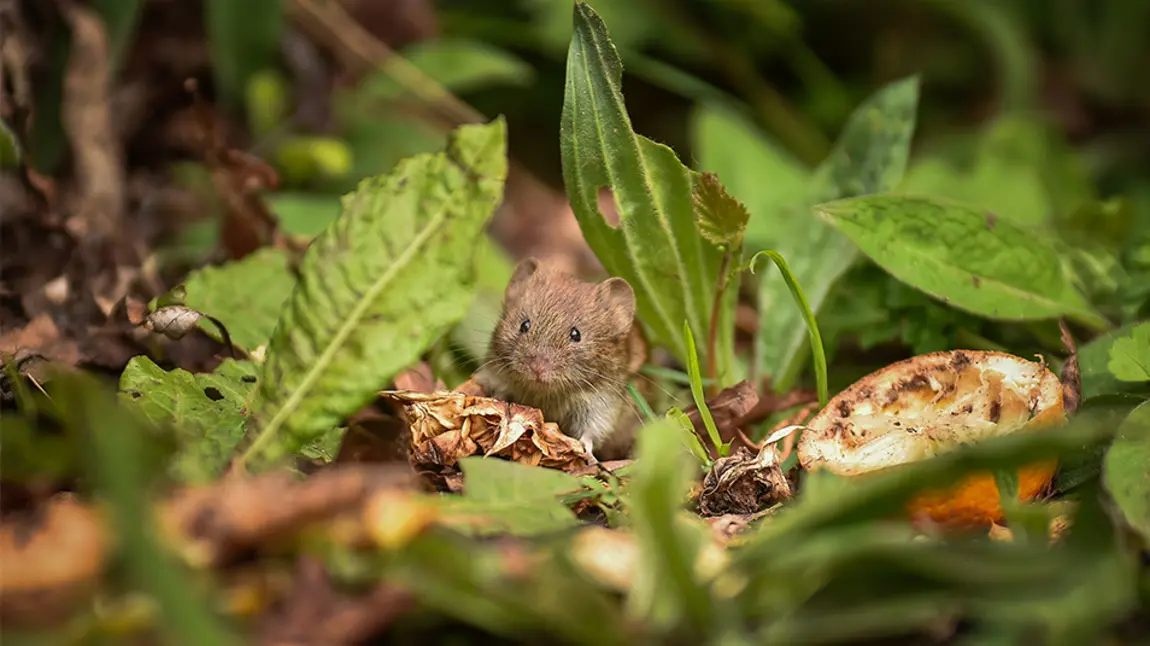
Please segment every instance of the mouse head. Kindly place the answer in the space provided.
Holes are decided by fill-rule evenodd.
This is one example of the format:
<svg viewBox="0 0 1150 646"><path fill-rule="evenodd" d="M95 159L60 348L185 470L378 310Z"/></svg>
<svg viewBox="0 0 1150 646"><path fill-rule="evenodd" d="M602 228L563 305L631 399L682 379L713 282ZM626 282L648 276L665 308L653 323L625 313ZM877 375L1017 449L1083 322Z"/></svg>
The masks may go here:
<svg viewBox="0 0 1150 646"><path fill-rule="evenodd" d="M502 316L492 340L492 357L498 365L492 365L523 388L533 390L569 389L576 390L601 387L604 380L617 381L626 373L628 340L635 314L635 296L631 287L623 278L611 278L598 283L587 283L572 276L549 269L532 257L519 262L505 293Z"/></svg>

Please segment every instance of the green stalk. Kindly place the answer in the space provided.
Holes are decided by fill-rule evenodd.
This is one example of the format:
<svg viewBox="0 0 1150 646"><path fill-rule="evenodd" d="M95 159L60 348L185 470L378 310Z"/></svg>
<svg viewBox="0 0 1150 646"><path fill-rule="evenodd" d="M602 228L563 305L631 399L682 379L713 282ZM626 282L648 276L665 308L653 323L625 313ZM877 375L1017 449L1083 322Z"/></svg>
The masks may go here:
<svg viewBox="0 0 1150 646"><path fill-rule="evenodd" d="M815 316L809 305L801 288L797 283L785 260L778 252L771 250L766 250L756 253L749 262L749 268L752 274L757 260L761 254L771 259L779 269L793 297L800 309L808 328L815 372L818 398L820 408L825 408L828 401L828 374L825 353Z"/></svg>

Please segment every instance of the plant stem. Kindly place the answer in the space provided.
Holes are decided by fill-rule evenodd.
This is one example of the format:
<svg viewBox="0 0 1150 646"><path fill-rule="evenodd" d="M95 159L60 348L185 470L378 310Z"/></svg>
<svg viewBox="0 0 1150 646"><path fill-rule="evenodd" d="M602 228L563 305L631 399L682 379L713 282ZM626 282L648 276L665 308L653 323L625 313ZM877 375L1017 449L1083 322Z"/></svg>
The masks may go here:
<svg viewBox="0 0 1150 646"><path fill-rule="evenodd" d="M729 279L731 259L734 247L732 244L725 252L721 261L718 279L710 316L707 344L707 375L711 382L707 392L711 395L715 395L719 391L717 368L717 336L721 307Z"/></svg>

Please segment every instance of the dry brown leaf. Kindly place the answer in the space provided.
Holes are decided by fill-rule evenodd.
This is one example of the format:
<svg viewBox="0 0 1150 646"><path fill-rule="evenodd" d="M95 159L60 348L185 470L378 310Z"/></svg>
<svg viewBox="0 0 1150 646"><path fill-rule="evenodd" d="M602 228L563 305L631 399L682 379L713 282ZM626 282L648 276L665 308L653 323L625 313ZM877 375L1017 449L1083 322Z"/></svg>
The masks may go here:
<svg viewBox="0 0 1150 646"><path fill-rule="evenodd" d="M759 396L754 386L746 381L742 381L721 391L707 400L707 406L710 411L721 438L725 442L737 438L740 421L759 401ZM693 405L684 410L706 447L710 448L711 444L697 407Z"/></svg>
<svg viewBox="0 0 1150 646"><path fill-rule="evenodd" d="M1063 386L1063 406L1067 415L1073 415L1080 404L1082 388L1077 346L1064 320L1059 320L1061 335L1061 340L1069 355L1061 370L1059 378Z"/></svg>
<svg viewBox="0 0 1150 646"><path fill-rule="evenodd" d="M75 366L82 358L75 340L61 338L60 330L48 314L41 314L19 329L6 331L0 338L0 353L7 361L9 357L17 363L21 363L30 356L40 356L50 362L69 367ZM26 370L22 365L21 370Z"/></svg>
<svg viewBox="0 0 1150 646"><path fill-rule="evenodd" d="M781 461L778 450L772 445L766 445L756 455L741 447L732 455L716 460L704 478L698 500L701 515L707 517L731 514L752 514L763 510L779 502L789 499L792 493L788 482L781 469Z"/></svg>
<svg viewBox="0 0 1150 646"><path fill-rule="evenodd" d="M93 588L106 565L110 543L97 512L68 496L60 496L48 502L44 508L32 514L6 520L0 527L0 620L7 628L42 626L65 618Z"/></svg>
<svg viewBox="0 0 1150 646"><path fill-rule="evenodd" d="M413 474L405 467L397 465L340 465L323 469L302 482L289 473L272 473L256 478L231 476L211 485L180 490L161 507L160 520L166 535L175 541L188 561L200 564L219 564L243 550L299 530L306 526L335 518L345 512L359 509L371 493L386 489L414 486Z"/></svg>
<svg viewBox="0 0 1150 646"><path fill-rule="evenodd" d="M381 396L401 407L411 433L411 463L419 469L456 465L460 458L475 455L504 457L525 464L574 471L589 465L588 457L579 441L562 434L555 423L545 421L538 409L488 398L443 391L431 393L392 390L380 392Z"/></svg>

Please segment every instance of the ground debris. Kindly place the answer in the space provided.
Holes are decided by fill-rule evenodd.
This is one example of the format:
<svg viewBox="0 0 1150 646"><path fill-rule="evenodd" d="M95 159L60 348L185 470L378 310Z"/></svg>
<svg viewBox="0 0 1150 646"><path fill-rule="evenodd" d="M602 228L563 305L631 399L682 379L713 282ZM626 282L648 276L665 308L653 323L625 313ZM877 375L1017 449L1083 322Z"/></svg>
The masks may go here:
<svg viewBox="0 0 1150 646"><path fill-rule="evenodd" d="M537 409L489 398L444 391L429 393L393 390L380 392L382 397L400 406L409 427L411 439L410 461L419 471L455 465L460 458L475 455L505 457L524 464L574 471L589 465L588 457L579 441L562 434L556 424L544 421L541 412Z"/></svg>
<svg viewBox="0 0 1150 646"><path fill-rule="evenodd" d="M411 608L413 604L411 596L404 590L385 583L378 584L361 596L353 596L337 591L330 576L319 561L310 556L302 556L298 559L293 589L280 607L262 618L256 643L262 646L341 646L361 643L377 634L394 619Z"/></svg>
<svg viewBox="0 0 1150 646"><path fill-rule="evenodd" d="M305 480L299 481L290 473L277 472L255 478L227 477L211 485L180 490L161 507L161 522L166 532L180 547L187 561L206 565L223 563L240 552L313 524L336 518L359 508L374 491L412 486L414 481L410 470L401 465L340 465L321 470Z"/></svg>
<svg viewBox="0 0 1150 646"><path fill-rule="evenodd" d="M0 526L0 621L7 627L41 627L50 625L70 615L95 586L107 563L110 542L97 512L68 495L61 495L50 500L41 510L5 520Z"/></svg>
<svg viewBox="0 0 1150 646"><path fill-rule="evenodd" d="M755 454L741 447L728 457L718 459L704 478L698 502L701 515L708 517L730 514L753 514L791 497L790 485L782 471L779 451L769 443Z"/></svg>

